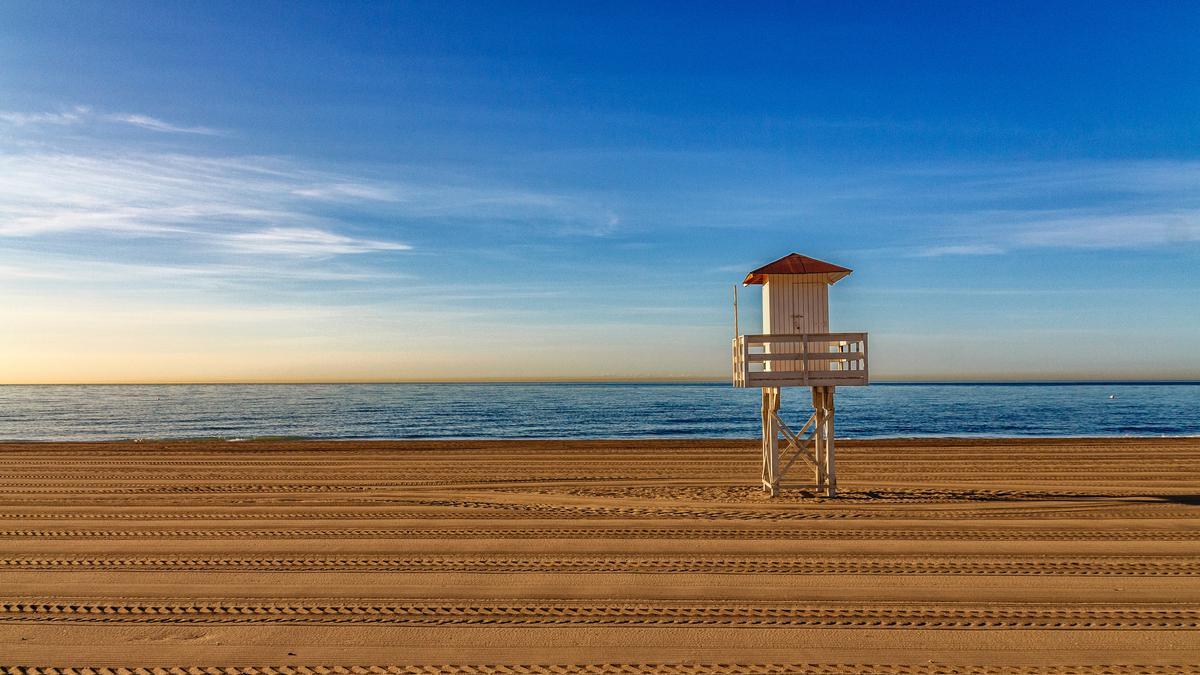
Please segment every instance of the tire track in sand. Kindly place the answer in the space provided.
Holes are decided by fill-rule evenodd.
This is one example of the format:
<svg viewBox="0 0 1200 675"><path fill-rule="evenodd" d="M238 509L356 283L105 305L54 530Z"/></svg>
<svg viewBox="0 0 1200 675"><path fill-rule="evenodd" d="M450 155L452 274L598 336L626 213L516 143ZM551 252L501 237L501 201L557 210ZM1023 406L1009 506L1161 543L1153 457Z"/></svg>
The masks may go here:
<svg viewBox="0 0 1200 675"><path fill-rule="evenodd" d="M749 663L733 661L716 663L666 663L652 662L577 664L445 664L423 665L347 665L208 667L111 667L71 668L18 666L0 667L1 675L501 675L572 675L578 673L593 675L635 675L652 672L667 675L710 675L732 673L744 673L750 675L778 675L782 673L803 673L813 675L945 675L952 673L959 675L1194 675L1198 668L1188 665L1122 664L1068 666L1005 666L1001 665L951 666L935 664L821 663L801 662Z"/></svg>
<svg viewBox="0 0 1200 675"><path fill-rule="evenodd" d="M913 541L1160 541L1165 542L1200 541L1200 530L1103 529L1099 530L1033 529L1006 530L894 529L847 530L837 529L778 529L766 530L703 528L526 528L522 529L450 528L386 528L198 529L36 529L0 530L0 539L200 539L204 538L231 539L247 538L266 539L615 539L825 540L876 541L898 540Z"/></svg>
<svg viewBox="0 0 1200 675"><path fill-rule="evenodd" d="M0 602L0 622L35 623L60 622L80 623L185 624L376 624L406 626L481 625L713 626L920 629L979 629L1096 630L1100 629L1189 630L1200 628L1200 606L1165 608L1105 607L1100 608L953 606L852 607L836 606L755 606L751 604L584 604L580 603L496 604L386 602L216 602L9 602Z"/></svg>
<svg viewBox="0 0 1200 675"><path fill-rule="evenodd" d="M1200 576L1200 558L1185 557L1127 558L1073 556L1068 558L986 556L973 559L965 556L877 559L810 558L702 556L589 556L517 557L497 555L485 557L455 556L260 556L250 557L216 556L29 556L0 557L0 570L118 570L143 571L190 570L318 571L493 572L575 573L614 572L667 573L839 575L883 574L890 575L975 575L1183 577Z"/></svg>

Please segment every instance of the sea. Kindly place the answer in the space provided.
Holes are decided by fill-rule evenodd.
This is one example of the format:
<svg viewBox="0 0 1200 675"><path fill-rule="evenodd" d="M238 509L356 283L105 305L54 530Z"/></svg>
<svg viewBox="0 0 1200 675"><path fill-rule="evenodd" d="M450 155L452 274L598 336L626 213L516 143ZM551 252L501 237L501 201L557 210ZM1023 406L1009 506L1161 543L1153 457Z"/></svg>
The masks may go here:
<svg viewBox="0 0 1200 675"><path fill-rule="evenodd" d="M357 439L755 438L759 433L760 391L733 388L727 383L408 383L401 384L159 385L0 385L0 440L228 439L281 438ZM958 437L1200 436L1200 383L1086 383L909 384L888 382L837 390L836 430L841 438ZM782 417L790 423L802 423L812 411L809 390L796 388L783 390Z"/></svg>

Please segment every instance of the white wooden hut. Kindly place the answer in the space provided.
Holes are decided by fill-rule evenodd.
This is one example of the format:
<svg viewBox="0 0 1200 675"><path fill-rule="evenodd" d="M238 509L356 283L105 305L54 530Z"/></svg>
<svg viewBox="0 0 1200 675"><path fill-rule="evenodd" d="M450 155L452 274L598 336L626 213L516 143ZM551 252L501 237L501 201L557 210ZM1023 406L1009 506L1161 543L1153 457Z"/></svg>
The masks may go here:
<svg viewBox="0 0 1200 675"><path fill-rule="evenodd" d="M859 386L868 384L867 333L829 333L829 287L851 273L850 269L794 253L750 272L742 283L763 285L763 334L735 336L733 347L733 386L762 388L763 460L762 487L772 495L778 494L783 475L800 458L814 470L815 489L829 496L836 496L834 421L834 396L836 386ZM811 387L814 413L798 432L794 432L778 417L781 387ZM781 438L786 444L780 451Z"/></svg>

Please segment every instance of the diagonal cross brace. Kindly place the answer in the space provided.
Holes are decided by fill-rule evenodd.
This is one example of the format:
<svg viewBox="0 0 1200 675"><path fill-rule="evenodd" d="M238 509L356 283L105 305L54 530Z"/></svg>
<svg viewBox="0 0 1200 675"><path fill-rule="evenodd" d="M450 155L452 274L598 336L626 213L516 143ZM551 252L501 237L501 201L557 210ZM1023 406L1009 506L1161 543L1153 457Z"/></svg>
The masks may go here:
<svg viewBox="0 0 1200 675"><path fill-rule="evenodd" d="M819 468L815 454L809 452L809 447L818 431L815 426L807 438L800 438L810 426L817 420L815 411L802 427L799 433L795 433L773 412L772 416L780 431L788 441L788 445L779 456L785 456L791 449L796 451L779 472L779 477L783 476L797 459L802 457L815 471Z"/></svg>

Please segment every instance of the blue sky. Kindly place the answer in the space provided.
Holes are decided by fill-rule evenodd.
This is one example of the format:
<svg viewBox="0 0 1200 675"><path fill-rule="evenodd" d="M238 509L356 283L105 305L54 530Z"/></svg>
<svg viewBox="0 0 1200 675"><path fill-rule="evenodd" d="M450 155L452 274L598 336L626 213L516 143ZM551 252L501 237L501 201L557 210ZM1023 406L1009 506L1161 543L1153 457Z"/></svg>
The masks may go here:
<svg viewBox="0 0 1200 675"><path fill-rule="evenodd" d="M0 8L0 277L0 382L261 381L535 378L725 378L732 285L755 267L794 250L855 268L831 293L833 329L871 332L872 374L879 379L1200 378L1200 11L1191 3L404 3L5 3ZM743 327L759 322L757 288L743 291Z"/></svg>

